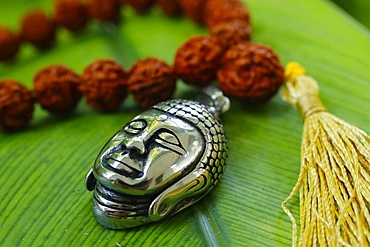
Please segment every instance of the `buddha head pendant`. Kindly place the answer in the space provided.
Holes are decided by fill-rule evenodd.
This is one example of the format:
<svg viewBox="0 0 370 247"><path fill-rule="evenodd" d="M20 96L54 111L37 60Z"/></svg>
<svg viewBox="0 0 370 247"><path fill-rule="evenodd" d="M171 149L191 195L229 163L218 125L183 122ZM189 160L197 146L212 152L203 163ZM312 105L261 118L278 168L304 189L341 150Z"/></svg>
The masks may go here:
<svg viewBox="0 0 370 247"><path fill-rule="evenodd" d="M208 98L207 105L194 101L182 100L172 100L160 103L137 116L113 136L103 148L96 159L93 167L89 172L86 179L87 189L94 192L92 201L94 216L101 225L111 229L121 229L133 227L160 220L176 213L198 201L210 191L218 181L224 170L227 156L227 141L223 125L218 118L218 113L228 110L230 101L216 88L208 88L203 91Z"/></svg>

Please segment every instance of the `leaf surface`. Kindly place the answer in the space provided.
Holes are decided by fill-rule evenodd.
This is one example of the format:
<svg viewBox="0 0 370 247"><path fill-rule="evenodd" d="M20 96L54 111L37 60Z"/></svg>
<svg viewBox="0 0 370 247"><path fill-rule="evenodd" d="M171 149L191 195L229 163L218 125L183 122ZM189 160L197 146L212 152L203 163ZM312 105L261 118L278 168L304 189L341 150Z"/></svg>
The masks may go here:
<svg viewBox="0 0 370 247"><path fill-rule="evenodd" d="M0 133L0 246L226 246L289 246L291 242L291 224L279 205L293 188L299 173L302 122L297 112L278 95L262 106L251 106L232 100L232 107L222 118L229 138L230 152L226 172L214 190L197 205L161 222L127 230L117 231L107 230L96 223L91 212L91 193L84 188L84 178L105 142L130 119L142 111L129 97L117 112L105 114L94 111L82 101L72 115L59 117L50 115L38 107L30 129L17 133ZM327 1L249 0L247 4L252 14L253 40L269 45L279 54L283 63L293 60L299 61L320 84L321 98L330 112L370 133L370 37L368 31L332 3ZM208 33L206 29L195 25L185 18L168 18L157 10L139 16L127 7L122 12L124 17L120 25L90 23L86 31L76 36L64 31L58 32L58 44L49 51L40 53L28 45L24 46L18 59L13 63L0 65L0 79L13 78L32 88L32 76L42 67L51 64L63 64L81 73L84 67L99 58L115 58L128 69L136 60L151 56L159 57L172 64L177 48L192 35ZM33 0L3 1L0 23L17 29L21 14L33 7L40 7L51 13L50 1ZM175 97L193 97L195 89L180 83ZM296 197L289 205L294 214L298 216L300 198Z"/></svg>

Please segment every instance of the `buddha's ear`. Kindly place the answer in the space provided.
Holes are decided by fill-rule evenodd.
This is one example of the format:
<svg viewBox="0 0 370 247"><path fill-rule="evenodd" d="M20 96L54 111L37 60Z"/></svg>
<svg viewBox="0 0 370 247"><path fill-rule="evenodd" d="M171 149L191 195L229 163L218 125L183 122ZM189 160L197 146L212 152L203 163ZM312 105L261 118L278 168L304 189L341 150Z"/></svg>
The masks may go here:
<svg viewBox="0 0 370 247"><path fill-rule="evenodd" d="M199 200L208 192L212 185L212 181L210 173L206 170L202 168L199 168L188 174L183 178L179 181L161 193L151 204L149 208L149 218L153 221L158 221L166 217L166 216L174 214L187 207Z"/></svg>

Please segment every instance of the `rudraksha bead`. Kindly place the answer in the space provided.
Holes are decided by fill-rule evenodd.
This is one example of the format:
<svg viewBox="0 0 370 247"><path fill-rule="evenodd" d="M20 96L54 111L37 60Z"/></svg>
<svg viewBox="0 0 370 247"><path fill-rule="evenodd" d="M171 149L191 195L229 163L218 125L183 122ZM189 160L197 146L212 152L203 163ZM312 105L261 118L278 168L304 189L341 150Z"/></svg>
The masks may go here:
<svg viewBox="0 0 370 247"><path fill-rule="evenodd" d="M203 23L204 25L204 11L205 5L208 0L178 0L180 5L181 11L189 18L198 24L202 25Z"/></svg>
<svg viewBox="0 0 370 247"><path fill-rule="evenodd" d="M122 102L127 95L126 88L126 84L127 74L121 66L116 62L107 58L106 60L98 60L94 62L87 67L85 69L82 76L80 78L79 89L82 94L87 97L87 103L97 110L108 111L112 111L116 109Z"/></svg>
<svg viewBox="0 0 370 247"><path fill-rule="evenodd" d="M0 27L0 61L5 61L13 59L14 57L17 53L21 42L19 37L6 27Z"/></svg>
<svg viewBox="0 0 370 247"><path fill-rule="evenodd" d="M248 23L247 24L244 20L236 19L235 20L227 21L218 23L210 27L210 30L211 36L218 38L218 39L225 49L229 48L231 46L244 41L249 41L251 38L251 29Z"/></svg>
<svg viewBox="0 0 370 247"><path fill-rule="evenodd" d="M168 15L175 15L179 13L180 12L180 8L179 3L180 0L156 0L156 3L163 11L165 13Z"/></svg>
<svg viewBox="0 0 370 247"><path fill-rule="evenodd" d="M68 112L74 109L81 97L81 94L78 90L79 76L77 75L71 70L64 66L60 65L52 65L41 69L34 77L34 90L38 101L41 107L53 113L61 113Z"/></svg>
<svg viewBox="0 0 370 247"><path fill-rule="evenodd" d="M207 1L204 7L204 17L206 25L210 28L214 25L220 23L238 19L244 21L249 24L250 22L250 17L248 9L244 5L240 0L207 0Z"/></svg>
<svg viewBox="0 0 370 247"><path fill-rule="evenodd" d="M19 37L6 27L0 27L0 61L4 61L13 59L17 53L19 49L20 45L21 42Z"/></svg>
<svg viewBox="0 0 370 247"><path fill-rule="evenodd" d="M175 71L182 80L186 83L203 87L211 83L213 79L215 79L216 72L219 67L223 52L221 45L217 39L213 37L207 36L196 36L191 38L184 44L179 48L176 54L174 67Z"/></svg>
<svg viewBox="0 0 370 247"><path fill-rule="evenodd" d="M29 12L23 17L21 27L21 32L22 38L40 48L44 48L50 46L54 42L56 26L55 27L55 22L44 13L40 10L35 10L30 12Z"/></svg>
<svg viewBox="0 0 370 247"><path fill-rule="evenodd" d="M135 63L131 69L129 78L127 82L128 91L133 93L134 99L143 107L148 107L160 102L167 100L171 98L176 88L176 80L177 78L172 68L163 61L159 59L155 58L149 58L144 60L140 60Z"/></svg>
<svg viewBox="0 0 370 247"><path fill-rule="evenodd" d="M139 12L143 12L148 10L154 5L155 1L156 0L121 0L123 3L128 5L135 9L135 10Z"/></svg>
<svg viewBox="0 0 370 247"><path fill-rule="evenodd" d="M80 0L57 0L54 6L55 16L55 20L58 25L63 27L69 30L74 32L84 28L87 23L88 19L87 6Z"/></svg>
<svg viewBox="0 0 370 247"><path fill-rule="evenodd" d="M0 82L0 130L17 130L26 127L29 123L31 121L34 109L34 99L30 90L16 81L8 79Z"/></svg>
<svg viewBox="0 0 370 247"><path fill-rule="evenodd" d="M119 20L120 12L120 4L118 0L89 0L88 3L88 12L90 16L91 17L100 21L117 21Z"/></svg>
<svg viewBox="0 0 370 247"><path fill-rule="evenodd" d="M277 93L284 80L284 70L279 60L278 55L274 53L272 49L264 45L255 43L243 42L233 46L225 53L223 66L218 70L217 75L221 90L227 94L237 98L252 102L261 102L268 99Z"/></svg>

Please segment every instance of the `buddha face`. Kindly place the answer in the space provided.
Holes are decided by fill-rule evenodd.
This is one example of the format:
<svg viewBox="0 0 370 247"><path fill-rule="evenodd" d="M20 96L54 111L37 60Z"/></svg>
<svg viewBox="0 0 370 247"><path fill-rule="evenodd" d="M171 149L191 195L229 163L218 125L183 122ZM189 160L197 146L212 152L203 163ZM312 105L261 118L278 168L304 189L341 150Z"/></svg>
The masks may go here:
<svg viewBox="0 0 370 247"><path fill-rule="evenodd" d="M153 109L145 112L139 115L126 125L105 145L95 162L94 169L94 173L97 180L104 186L118 192L133 195L143 195L152 193L167 187L175 182L195 167L201 155L203 154L205 142L203 137L197 128L177 117L168 113L163 113L157 110Z"/></svg>

